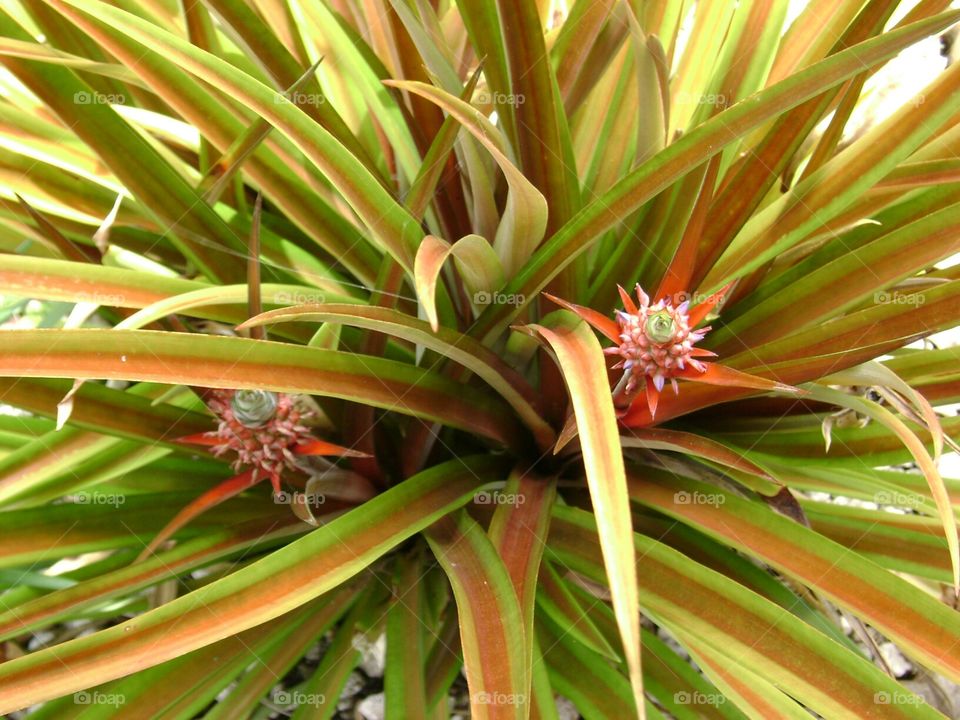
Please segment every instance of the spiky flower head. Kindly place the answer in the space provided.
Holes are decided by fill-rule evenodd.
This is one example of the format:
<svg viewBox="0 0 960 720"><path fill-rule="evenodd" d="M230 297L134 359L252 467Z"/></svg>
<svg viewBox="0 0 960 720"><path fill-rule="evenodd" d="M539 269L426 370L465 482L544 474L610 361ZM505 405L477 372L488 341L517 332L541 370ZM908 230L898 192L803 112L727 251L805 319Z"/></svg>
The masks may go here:
<svg viewBox="0 0 960 720"><path fill-rule="evenodd" d="M302 423L314 414L302 408L291 395L260 390L213 390L207 406L219 419L218 429L205 433L218 442L210 448L217 457L228 453L236 453L231 467L237 472L252 468L255 477L269 477L276 493L280 491L280 476L285 469L301 470L295 450L314 440L309 427Z"/></svg>
<svg viewBox="0 0 960 720"><path fill-rule="evenodd" d="M639 305L635 305L626 293L622 293L625 309L616 311L616 319L619 329L619 344L605 350L608 355L618 355L622 358L614 367L625 371L621 386L628 396L649 377L658 392L662 390L666 380L670 380L676 393L677 389L676 377L689 368L702 373L706 371L706 366L693 357L693 346L705 336L711 327L690 330L689 301L684 301L675 308L670 297L662 298L653 304L638 283L636 290Z"/></svg>
<svg viewBox="0 0 960 720"><path fill-rule="evenodd" d="M626 394L630 402L618 418L625 427L636 427L651 424L655 417L661 392L666 381L670 380L676 394L679 390L676 378L707 384L798 394L802 391L797 388L712 362L703 362L699 358L715 358L717 353L695 346L711 328L698 326L723 299L732 285L705 297L692 307L687 299L675 306L668 292L659 291L660 299L654 304L638 284L636 288L637 304L622 287L618 287L624 310L615 312L616 321L590 308L578 305L546 293L546 297L575 313L615 344L604 350L605 354L621 357L612 368L625 370L613 391L614 398ZM629 398L638 389L644 390L644 394Z"/></svg>

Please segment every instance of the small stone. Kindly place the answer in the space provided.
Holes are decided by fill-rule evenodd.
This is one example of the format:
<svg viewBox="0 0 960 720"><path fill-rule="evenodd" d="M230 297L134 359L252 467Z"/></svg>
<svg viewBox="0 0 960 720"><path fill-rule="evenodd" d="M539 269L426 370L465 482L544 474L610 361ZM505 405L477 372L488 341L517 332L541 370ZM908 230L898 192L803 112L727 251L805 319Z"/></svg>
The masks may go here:
<svg viewBox="0 0 960 720"><path fill-rule="evenodd" d="M880 652L890 669L897 678L902 678L913 673L914 669L912 665L892 642L885 642L879 645Z"/></svg>
<svg viewBox="0 0 960 720"><path fill-rule="evenodd" d="M358 672L352 672L346 680L341 694L341 698L350 698L360 692L364 686L366 681Z"/></svg>
<svg viewBox="0 0 960 720"><path fill-rule="evenodd" d="M386 650L386 639L385 635L381 635L377 640L371 643L366 643L361 647L357 648L363 653L363 658L360 664L360 667L368 677L375 678L383 677L385 664Z"/></svg>
<svg viewBox="0 0 960 720"><path fill-rule="evenodd" d="M567 698L562 696L557 696L555 699L555 703L559 720L577 720L580 716L573 702Z"/></svg>
<svg viewBox="0 0 960 720"><path fill-rule="evenodd" d="M356 711L356 716L358 720L383 720L385 713L385 695L382 693L378 693L365 698L357 704Z"/></svg>

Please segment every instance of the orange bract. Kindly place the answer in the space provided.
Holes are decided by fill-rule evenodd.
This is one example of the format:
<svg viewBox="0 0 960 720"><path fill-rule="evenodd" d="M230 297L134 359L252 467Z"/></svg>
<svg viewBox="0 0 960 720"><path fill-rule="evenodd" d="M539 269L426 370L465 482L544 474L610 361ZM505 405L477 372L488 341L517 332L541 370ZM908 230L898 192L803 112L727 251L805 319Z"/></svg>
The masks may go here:
<svg viewBox="0 0 960 720"><path fill-rule="evenodd" d="M713 352L693 346L705 337L710 327L695 328L723 298L730 286L692 306L686 294L680 294L680 303L674 306L674 298L666 296L654 302L638 283L636 287L637 304L622 287L617 286L625 310L617 310L615 323L596 311L547 295L554 301L579 315L585 321L617 344L604 350L605 354L621 358L611 368L625 370L613 393L631 399L629 407L621 417L621 423L627 426L643 426L653 422L665 382L669 379L675 393L679 392L677 378L710 384L749 387L760 389L797 392L796 388L696 359L717 356ZM640 397L632 398L642 386L646 405L641 403Z"/></svg>

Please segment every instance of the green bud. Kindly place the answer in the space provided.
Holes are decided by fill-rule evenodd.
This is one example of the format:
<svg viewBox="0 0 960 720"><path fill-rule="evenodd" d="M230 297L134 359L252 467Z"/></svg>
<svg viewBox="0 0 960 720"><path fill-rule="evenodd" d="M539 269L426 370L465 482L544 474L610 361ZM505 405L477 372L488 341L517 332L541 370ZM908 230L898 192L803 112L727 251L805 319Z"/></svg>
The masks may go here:
<svg viewBox="0 0 960 720"><path fill-rule="evenodd" d="M645 327L645 331L648 337L654 342L660 344L670 342L673 338L675 327L675 322L671 316L667 311L661 311L648 317Z"/></svg>
<svg viewBox="0 0 960 720"><path fill-rule="evenodd" d="M234 415L238 422L249 428L257 428L268 422L275 415L278 399L276 394L270 391L245 389L236 391L233 396L231 404Z"/></svg>

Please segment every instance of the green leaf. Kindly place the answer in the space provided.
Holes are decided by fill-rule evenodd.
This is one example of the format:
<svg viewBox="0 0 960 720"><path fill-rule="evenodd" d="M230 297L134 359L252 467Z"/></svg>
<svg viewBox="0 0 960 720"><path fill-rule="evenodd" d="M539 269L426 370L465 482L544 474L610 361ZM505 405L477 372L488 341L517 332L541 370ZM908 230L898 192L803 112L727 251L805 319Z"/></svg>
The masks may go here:
<svg viewBox="0 0 960 720"><path fill-rule="evenodd" d="M423 235L417 220L396 201L364 166L325 130L295 106L283 100L280 94L237 68L170 33L128 13L96 0L68 0L65 4L74 6L109 23L148 48L161 52L185 70L231 94L251 108L289 138L344 196L380 243L408 272L412 272L414 249Z"/></svg>
<svg viewBox="0 0 960 720"><path fill-rule="evenodd" d="M771 565L778 570L794 577L869 623L922 663L950 677L960 677L960 654L949 649L951 637L960 637L960 622L951 610L907 582L797 523L756 503L745 500L719 487L654 471L637 471L630 474L631 498L655 508Z"/></svg>
<svg viewBox="0 0 960 720"><path fill-rule="evenodd" d="M657 428L636 428L630 430L628 435L621 436L621 444L625 447L640 447L652 449L677 451L711 460L727 467L747 473L769 481L775 480L768 472L737 452L715 441L697 434L674 430Z"/></svg>
<svg viewBox="0 0 960 720"><path fill-rule="evenodd" d="M92 96L94 91L69 69L37 62L8 58L5 66L37 94L79 137L91 146L130 192L142 202L164 227L173 229L170 238L186 257L197 264L210 279L239 279L242 266L237 255L243 249L240 239L226 224L162 158L154 148L108 104L93 102L79 104L73 99L78 96ZM0 16L0 33L22 41L31 39L4 11Z"/></svg>
<svg viewBox="0 0 960 720"><path fill-rule="evenodd" d="M501 287L505 279L502 263L487 240L478 235L472 234L463 237L451 245L442 239L432 235L426 236L418 249L414 267L414 276L417 295L434 332L440 327L436 304L436 289L440 274L447 259L452 256L459 272L475 304L483 304L478 301Z"/></svg>
<svg viewBox="0 0 960 720"><path fill-rule="evenodd" d="M603 720L607 718L624 718L637 716L629 682L621 673L611 668L605 658L576 643L560 629L555 629L544 623L539 626L539 644L543 647L551 684L564 696L572 700L581 714L588 720ZM648 705L646 716L653 718L661 717L653 707Z"/></svg>
<svg viewBox="0 0 960 720"><path fill-rule="evenodd" d="M202 535L179 542L174 548L133 565L129 564L129 557L122 567L110 570L62 589L16 605L11 599L4 597L5 610L0 614L0 638L8 639L32 630L43 628L114 598L133 594L142 589L175 578L179 575L212 563L240 552L269 547L284 539L304 533L308 529L291 517L286 523L279 525L274 517L263 520L255 520L230 526L226 529L214 528Z"/></svg>
<svg viewBox="0 0 960 720"><path fill-rule="evenodd" d="M475 340L445 327L431 330L427 323L395 310L371 306L327 303L266 312L245 323L240 327L250 327L278 322L304 321L342 323L380 332L422 345L448 357L474 372L500 394L514 409L523 422L533 431L541 448L545 449L552 444L554 435L552 428L544 421L538 409L539 403L533 390L525 379L497 355Z"/></svg>
<svg viewBox="0 0 960 720"><path fill-rule="evenodd" d="M698 641L694 636L677 629L677 637L689 650L692 657L703 670L705 675L716 683L724 692L680 695L681 699L689 698L702 704L723 706L728 696L751 717L760 718L774 717L795 720L805 720L809 715L808 711L758 673L751 671L729 657Z"/></svg>
<svg viewBox="0 0 960 720"><path fill-rule="evenodd" d="M787 612L726 577L708 569L651 538L635 535L634 540L645 570L640 574L642 605L653 618L676 634L685 633L760 675L810 709L826 717L871 716L887 718L936 718L940 716L867 660ZM596 583L605 581L595 523L585 511L555 506L547 552ZM879 691L905 699L898 704L878 704L875 699Z"/></svg>
<svg viewBox="0 0 960 720"><path fill-rule="evenodd" d="M513 471L501 495L493 496L504 499L497 506L488 529L488 535L504 564L518 600L521 614L524 651L524 673L528 679L525 692L529 698L532 690L535 657L534 614L538 576L553 505L556 499L556 478L542 477L529 472L524 473Z"/></svg>
<svg viewBox="0 0 960 720"><path fill-rule="evenodd" d="M960 546L955 515L944 484L936 465L921 441L901 420L879 404L832 389L814 384L809 390L812 398L852 409L881 423L895 433L910 451L928 482L932 496L935 500L947 540L953 569L953 582L956 593L960 594Z"/></svg>
<svg viewBox="0 0 960 720"><path fill-rule="evenodd" d="M347 399L460 426L512 445L519 438L509 430L516 422L502 402L432 372L383 358L241 338L146 331L78 330L5 331L5 353L0 359L0 375L23 377L68 377L158 381L204 387L266 389L278 392L316 394Z"/></svg>
<svg viewBox="0 0 960 720"><path fill-rule="evenodd" d="M425 535L433 551L450 580L458 608L465 671L470 691L471 716L475 718L525 718L529 712L530 684L526 668L527 660L523 640L523 624L519 602L506 567L482 529L466 512L460 512L435 524Z"/></svg>
<svg viewBox="0 0 960 720"><path fill-rule="evenodd" d="M547 201L541 193L514 164L509 157L506 142L499 130L485 117L469 104L438 88L420 82L400 81L388 81L388 85L404 89L428 99L435 103L459 121L493 157L502 171L510 190L493 245L501 261L506 278L511 278L528 259L543 237L547 224Z"/></svg>
<svg viewBox="0 0 960 720"><path fill-rule="evenodd" d="M5 713L147 668L273 619L315 598L351 578L396 545L469 500L478 485L499 469L496 459L472 457L440 464L406 481L360 507L314 530L310 534L231 574L117 626L0 665L0 711Z"/></svg>
<svg viewBox="0 0 960 720"><path fill-rule="evenodd" d="M523 330L540 336L554 353L568 390L575 416L592 504L601 528L600 535L604 561L613 597L613 603L630 673L630 679L636 706L642 709L644 700L640 662L640 620L637 590L637 571L623 462L615 414L607 378L605 358L596 336L585 322L577 321L571 326L569 319L575 317L564 312L564 321L555 321L554 326L528 325Z"/></svg>
<svg viewBox="0 0 960 720"><path fill-rule="evenodd" d="M597 653L617 662L621 662L621 658L601 632L593 623L581 602L570 591L563 582L559 572L549 563L542 563L537 591L537 600L540 610L553 619L556 624L577 641Z"/></svg>
<svg viewBox="0 0 960 720"><path fill-rule="evenodd" d="M384 668L385 720L400 720L413 717L426 717L427 713L424 679L425 653L425 633L430 630L422 618L424 614L424 588L421 579L423 572L422 560L420 554L399 558L395 569L392 598L387 613L387 652Z"/></svg>
<svg viewBox="0 0 960 720"><path fill-rule="evenodd" d="M676 141L634 170L603 195L586 206L545 243L539 249L503 291L531 299L554 277L606 231L685 174L700 165L733 141L772 118L860 72L863 68L890 57L911 44L954 23L960 16L959 12L949 12L907 26L848 48L740 102L710 119ZM504 325L519 314L523 307L492 306L482 315L473 331L478 336L499 335Z"/></svg>
<svg viewBox="0 0 960 720"><path fill-rule="evenodd" d="M960 85L960 68L952 67L940 75L923 93L924 103L907 104L839 153L822 167L758 213L743 229L704 280L704 291L711 292L755 270L795 245L805 234L831 220L867 189L874 185L910 155L956 112L954 97Z"/></svg>
<svg viewBox="0 0 960 720"><path fill-rule="evenodd" d="M524 174L543 195L550 209L546 230L549 235L561 227L580 208L580 191L566 117L544 37L537 0L497 0L501 23L509 33L509 42L505 43L510 80L509 97L507 104L511 105L516 122L516 141L514 145ZM512 275L515 265L508 263L508 275ZM524 232L522 227L516 231Z"/></svg>
<svg viewBox="0 0 960 720"><path fill-rule="evenodd" d="M136 439L154 444L163 444L174 447L173 442L176 438L206 431L212 429L212 420L208 415L171 404L149 399L157 394L161 386L142 384L125 391L114 390L100 384L84 383L74 396L73 409L68 425L119 437ZM71 388L71 382L52 379L32 379L14 376L13 378L0 378L0 390L5 402L35 414L51 418L57 418L57 405Z"/></svg>
<svg viewBox="0 0 960 720"><path fill-rule="evenodd" d="M281 619L286 627L284 632L272 632L268 641L254 651L257 658L256 666L231 676L225 672L226 680L238 679L225 698L214 692L217 703L204 715L212 720L240 717L255 710L279 678L285 677L313 644L348 610L359 589L347 585L322 597L319 601L305 607L302 613L289 613ZM170 704L165 710L165 717L175 717L202 712L211 702L199 692L193 690L183 694L178 702ZM175 687L181 688L190 680L202 677L205 686L210 678L218 673L203 672L198 667L180 675L184 680L170 682ZM159 693L150 693L154 698Z"/></svg>

